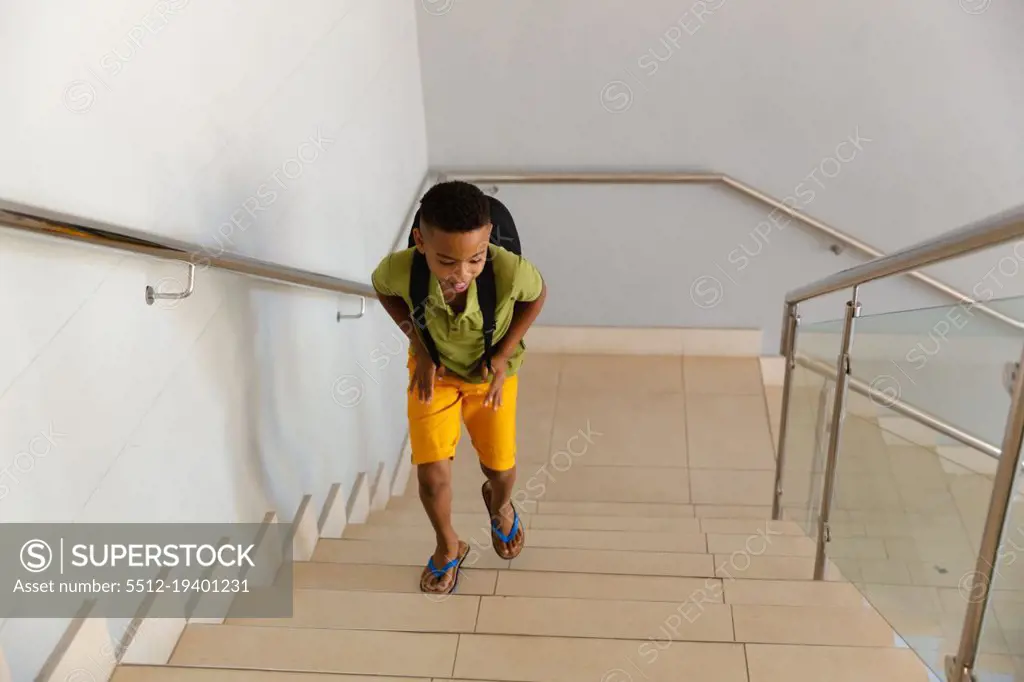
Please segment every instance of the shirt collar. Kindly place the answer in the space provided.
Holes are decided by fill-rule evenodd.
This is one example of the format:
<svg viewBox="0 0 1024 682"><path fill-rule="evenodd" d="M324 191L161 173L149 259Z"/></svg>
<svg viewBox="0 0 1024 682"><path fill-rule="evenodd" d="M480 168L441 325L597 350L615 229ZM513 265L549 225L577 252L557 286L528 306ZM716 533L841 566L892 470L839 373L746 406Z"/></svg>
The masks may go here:
<svg viewBox="0 0 1024 682"><path fill-rule="evenodd" d="M459 316L466 316L474 313L480 310L477 294L477 281L475 277L471 282L468 289L465 309ZM431 300L443 302L444 307L449 314L454 314L450 306L445 299L438 280L431 272L430 279Z"/></svg>

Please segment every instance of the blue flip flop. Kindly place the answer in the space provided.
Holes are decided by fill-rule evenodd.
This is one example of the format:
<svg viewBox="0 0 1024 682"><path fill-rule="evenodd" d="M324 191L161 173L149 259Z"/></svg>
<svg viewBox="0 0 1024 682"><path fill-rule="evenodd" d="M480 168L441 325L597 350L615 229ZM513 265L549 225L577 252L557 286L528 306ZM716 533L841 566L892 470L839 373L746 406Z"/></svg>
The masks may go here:
<svg viewBox="0 0 1024 682"><path fill-rule="evenodd" d="M492 535L497 539L504 543L511 543L520 531L520 518L514 504L510 502L513 512L514 520L509 532L506 536L500 529L500 525L497 519L492 519L491 525ZM492 543L497 554L504 560L510 560L516 558L525 544L520 545L519 550L512 555L507 557L502 555L497 544L493 541Z"/></svg>
<svg viewBox="0 0 1024 682"><path fill-rule="evenodd" d="M441 569L436 568L432 556L428 559L427 566L435 578L439 579L443 577L454 567L455 571L454 578L450 587L446 592L431 592L423 590L429 594L453 594L457 587L460 574L461 566L469 553L469 547L467 544L465 552L461 552L459 556L451 560Z"/></svg>
<svg viewBox="0 0 1024 682"><path fill-rule="evenodd" d="M518 551L511 556L504 556L496 539L504 543L509 543L515 538L518 533L525 533L520 526L520 518L514 503L510 501L509 504L512 508L514 517L513 524L508 535L502 533L498 519L491 518L492 545L496 553L503 560L508 560L515 559L519 554L525 544L525 538ZM488 482L485 481L481 489L485 504L489 513L490 503L490 495Z"/></svg>

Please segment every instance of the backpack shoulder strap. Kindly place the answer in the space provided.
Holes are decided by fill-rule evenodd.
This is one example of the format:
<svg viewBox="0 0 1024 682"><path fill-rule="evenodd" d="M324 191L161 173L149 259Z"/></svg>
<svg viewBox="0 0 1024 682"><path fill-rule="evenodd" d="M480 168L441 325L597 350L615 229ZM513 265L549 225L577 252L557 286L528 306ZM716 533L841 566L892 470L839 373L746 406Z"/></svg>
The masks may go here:
<svg viewBox="0 0 1024 682"><path fill-rule="evenodd" d="M412 264L410 272L409 293L412 304L411 315L412 320L436 368L441 366L439 353L427 327L427 309L429 294L430 271L425 257L417 249L413 254ZM418 210L413 222L414 226L418 224L419 216ZM410 232L410 249L416 245Z"/></svg>
<svg viewBox="0 0 1024 682"><path fill-rule="evenodd" d="M493 352L493 337L495 330L496 289L495 276L492 259L487 259L483 270L477 280L477 291L478 303L482 314L483 322L484 350L483 360L491 371L491 359Z"/></svg>

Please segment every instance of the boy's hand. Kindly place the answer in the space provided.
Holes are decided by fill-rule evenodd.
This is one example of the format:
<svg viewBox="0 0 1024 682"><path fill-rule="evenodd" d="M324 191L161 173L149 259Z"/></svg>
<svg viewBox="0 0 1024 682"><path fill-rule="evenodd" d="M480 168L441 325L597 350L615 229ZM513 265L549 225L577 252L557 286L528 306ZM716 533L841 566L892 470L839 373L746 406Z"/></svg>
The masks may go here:
<svg viewBox="0 0 1024 682"><path fill-rule="evenodd" d="M486 406L490 406L496 411L502 404L503 387L509 362L508 357L497 353L491 360L491 364L493 368L493 372L488 370L486 363L481 362L480 367L481 376L485 379L491 378L491 383L483 403Z"/></svg>
<svg viewBox="0 0 1024 682"><path fill-rule="evenodd" d="M446 369L444 365L438 368L429 359L424 362L416 362L413 373L410 381L409 390L414 391L416 396L421 402L430 403L433 396L434 382L445 375Z"/></svg>

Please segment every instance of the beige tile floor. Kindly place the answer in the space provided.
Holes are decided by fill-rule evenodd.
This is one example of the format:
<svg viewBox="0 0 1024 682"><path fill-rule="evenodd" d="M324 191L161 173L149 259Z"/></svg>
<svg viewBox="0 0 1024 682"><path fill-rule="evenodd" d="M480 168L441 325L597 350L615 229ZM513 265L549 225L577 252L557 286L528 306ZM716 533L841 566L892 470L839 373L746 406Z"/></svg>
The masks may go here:
<svg viewBox="0 0 1024 682"><path fill-rule="evenodd" d="M848 558L837 557L823 582L812 582L813 549L798 522L769 522L779 391L762 390L759 363L753 358L528 356L521 380L519 494L528 536L523 555L509 563L492 552L479 487L482 479L471 444L464 437L453 466L454 525L477 553L461 575L459 594L439 599L417 593L418 576L433 544L412 480L407 493L338 540L320 540L312 561L295 565L295 609L289 620L238 620L219 625L188 625L166 668L125 666L118 670L115 682L232 682L240 680L391 682L391 678L507 682L613 682L699 679L714 682L790 682L930 679L926 667L897 637L885 608L915 609L919 601L897 592L875 591L884 608L872 609L861 590L839 574L877 562L908 583L929 575L925 563L939 540L935 504L959 514L958 496L937 496L937 478L922 479L920 492L896 486L899 508L871 505L892 492L879 476L856 481L870 491L844 493L843 519ZM922 601L937 609L952 605L957 584L917 585L938 601ZM883 535L888 514L901 512L906 530L920 529L925 535ZM919 459L910 454L889 472L908 482ZM1001 614L1019 617L1024 601L1002 601ZM792 465L811 467L811 446ZM870 474L881 465L873 460L856 473ZM599 436L569 441L583 429ZM1017 665L1009 651L997 663ZM802 409L817 398L806 390ZM856 437L875 444L867 429ZM932 626L907 619L907 626Z"/></svg>

